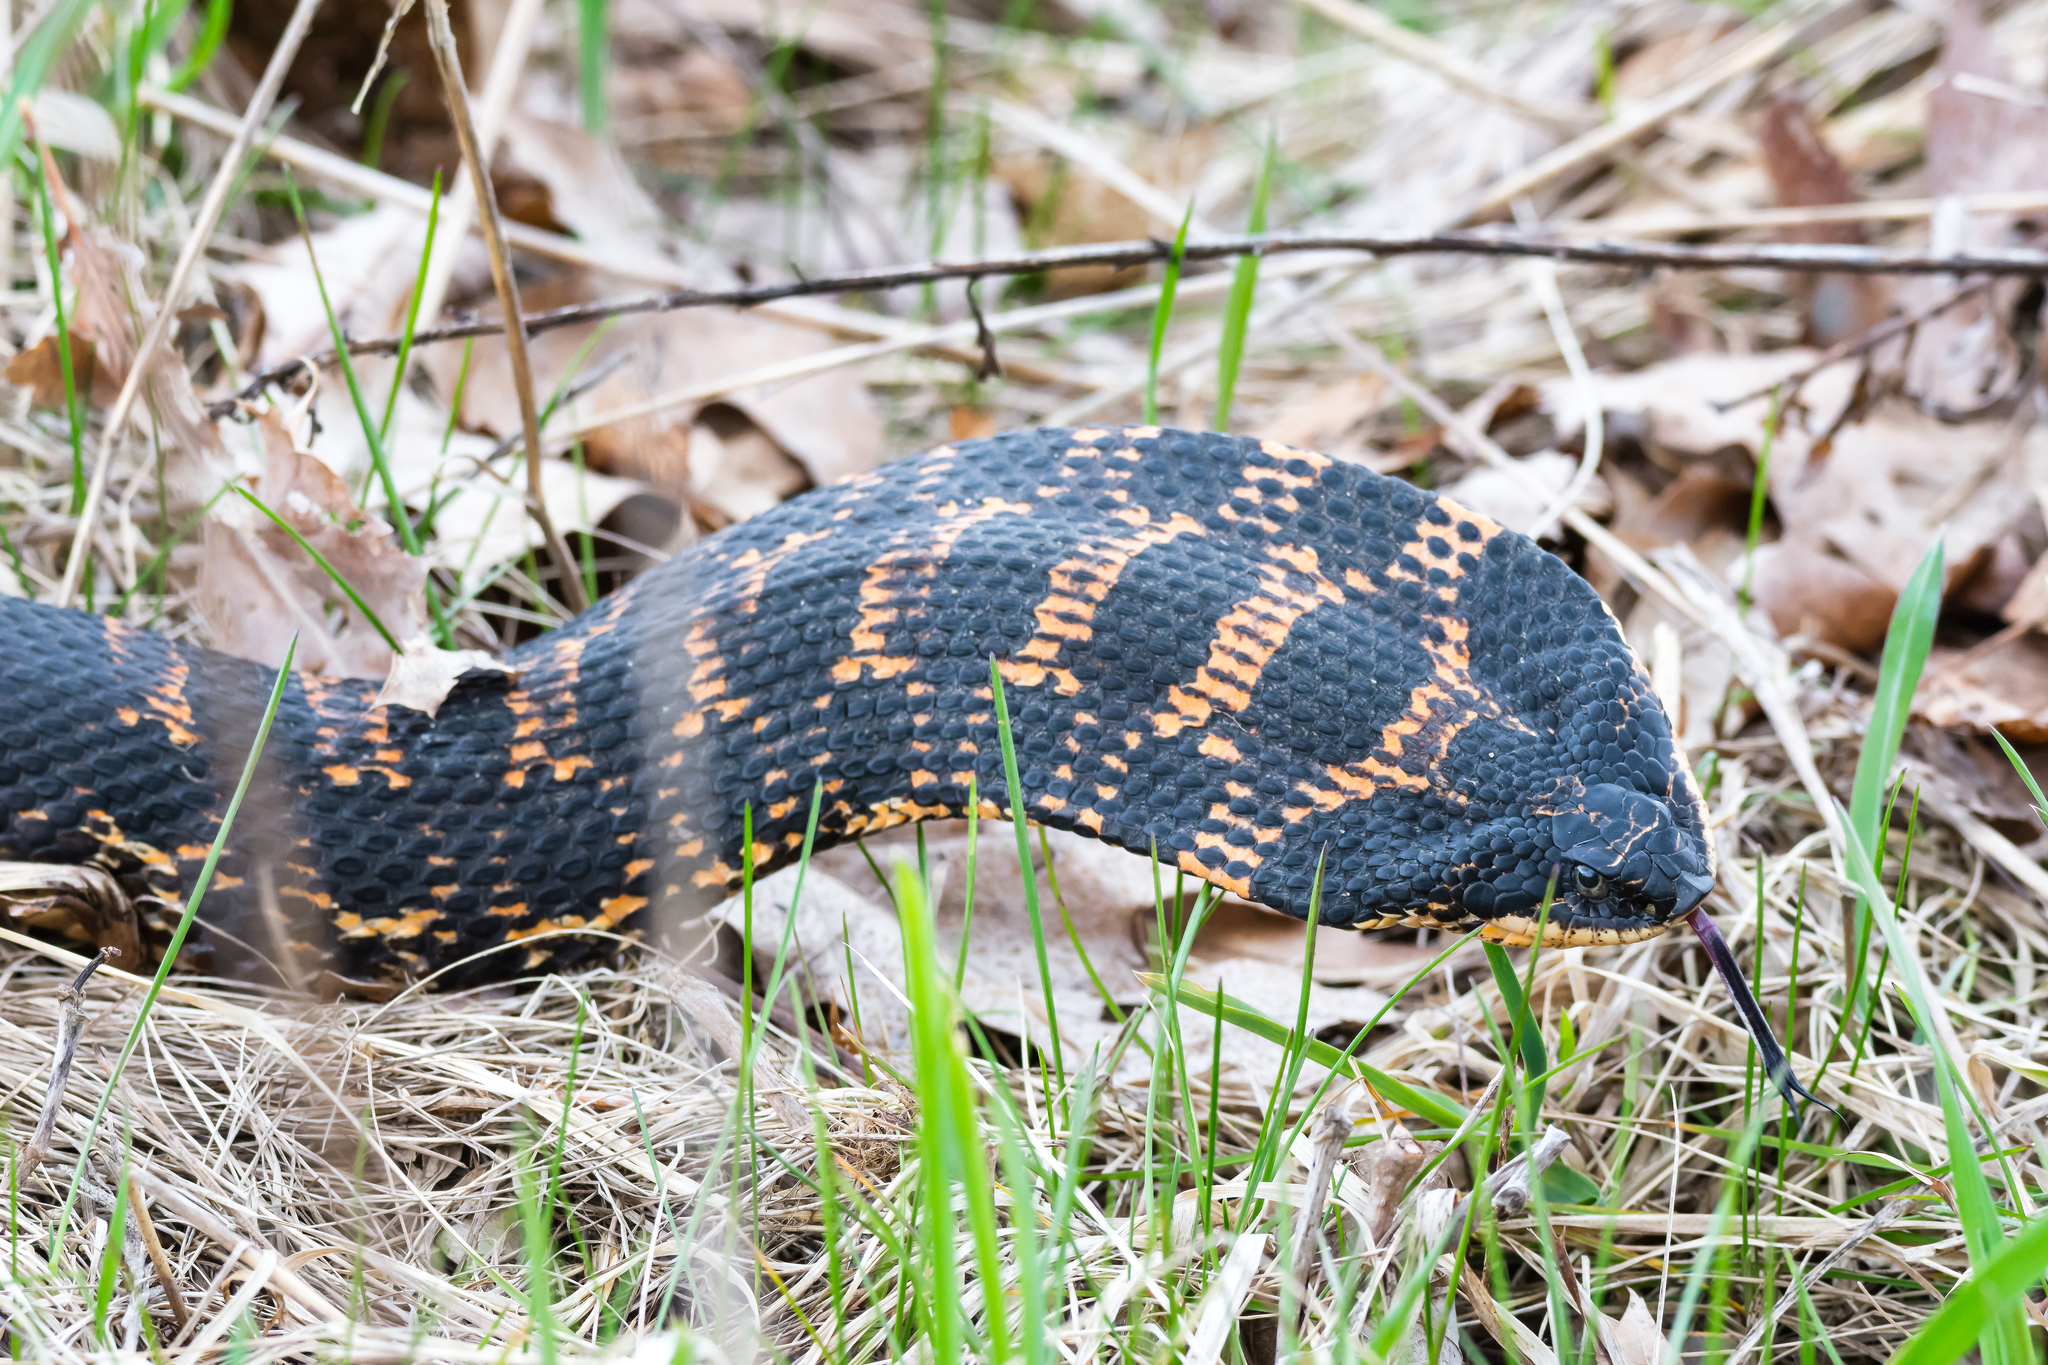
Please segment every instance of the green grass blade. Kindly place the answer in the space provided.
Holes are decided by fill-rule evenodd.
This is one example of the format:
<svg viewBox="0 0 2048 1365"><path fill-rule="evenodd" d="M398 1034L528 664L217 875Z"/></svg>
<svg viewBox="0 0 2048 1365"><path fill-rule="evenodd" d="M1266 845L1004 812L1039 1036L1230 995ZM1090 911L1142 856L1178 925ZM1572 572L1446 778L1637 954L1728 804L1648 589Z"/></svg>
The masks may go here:
<svg viewBox="0 0 2048 1365"><path fill-rule="evenodd" d="M69 317L64 301L64 289L53 207L46 178L40 171L43 162L38 162L38 173L32 177L37 191L38 217L50 273L60 368L63 385L72 462L70 512L75 516L83 512L87 490L82 449L84 421L78 387ZM38 144L38 150L46 157L48 152Z"/></svg>
<svg viewBox="0 0 2048 1365"><path fill-rule="evenodd" d="M1035 875L1030 861L1027 823L1018 764L1003 682L994 656L989 663L992 694L1013 828L1015 833L1025 903L1046 1010L1049 1041L1048 1051L1059 1088L1065 1089L1066 1075L1046 940Z"/></svg>
<svg viewBox="0 0 2048 1365"><path fill-rule="evenodd" d="M442 199L442 182L438 167L433 176L426 234L414 286L408 306L386 405L378 429L380 444L387 441L399 397L404 384L438 226L438 217Z"/></svg>
<svg viewBox="0 0 2048 1365"><path fill-rule="evenodd" d="M2022 1299L2048 1270L2048 1217L2034 1219L2007 1244L1971 1272L1893 1357L1890 1365L1948 1365L1975 1347L1987 1324L1999 1316L2021 1310Z"/></svg>
<svg viewBox="0 0 2048 1365"><path fill-rule="evenodd" d="M379 425L373 419L351 360L346 337L327 291L295 180L287 169L285 179L289 199L312 269L328 326L331 341L369 451L373 472L382 484L390 509L390 515L402 544L409 554L418 554L420 549L415 528L398 493L381 440Z"/></svg>
<svg viewBox="0 0 2048 1365"><path fill-rule="evenodd" d="M341 573L293 527L251 492L237 484L231 484L231 488L295 542L334 583L394 651L402 652L404 646L382 621Z"/></svg>
<svg viewBox="0 0 2048 1365"><path fill-rule="evenodd" d="M40 22L26 41L17 47L12 79L0 104L0 165L12 165L23 128L23 108L42 85L56 56L69 50L72 38L84 17L95 7L94 0L60 0L52 9L39 12Z"/></svg>
<svg viewBox="0 0 2048 1365"><path fill-rule="evenodd" d="M1740 609L1746 613L1752 604L1754 557L1761 535L1764 513L1768 499L1769 475L1773 447L1782 419L1783 384L1771 389L1769 409L1756 459L1756 469L1746 531L1742 580L1737 596Z"/></svg>
<svg viewBox="0 0 2048 1365"><path fill-rule="evenodd" d="M1154 312L1149 343L1148 366L1143 402L1142 419L1146 425L1156 425L1158 418L1157 394L1161 356L1173 309L1193 207L1191 201L1176 235L1164 269L1160 295Z"/></svg>
<svg viewBox="0 0 2048 1365"><path fill-rule="evenodd" d="M919 1103L916 1135L923 1199L917 1232L921 1261L917 1296L934 1361L961 1360L964 1310L955 1259L956 1208L949 1174L950 1152L958 1137L949 1130L955 1114L950 1093L957 1034L950 1002L939 988L935 938L922 885L909 867L901 867L894 890L902 937L906 988L910 999L913 1058Z"/></svg>
<svg viewBox="0 0 2048 1365"><path fill-rule="evenodd" d="M576 0L579 83L583 121L587 132L601 135L607 131L609 120L607 77L610 60L609 0Z"/></svg>
<svg viewBox="0 0 2048 1365"><path fill-rule="evenodd" d="M1286 1024L1272 1018L1241 999L1185 982L1178 987L1180 998L1278 1046L1299 1048L1305 1060L1326 1068L1339 1070L1371 1086L1380 1096L1442 1126L1455 1127L1465 1119L1466 1107L1445 1096L1412 1087L1316 1038L1300 1036ZM1154 993L1164 993L1165 977L1157 973L1139 973L1138 980Z"/></svg>
<svg viewBox="0 0 2048 1365"><path fill-rule="evenodd" d="M1943 586L1943 544L1938 537L1914 572L1895 604L1881 661L1870 722L1858 760L1849 811L1850 819L1866 850L1880 850L1879 820L1890 771L1902 740L1913 697L1932 642Z"/></svg>
<svg viewBox="0 0 2048 1365"><path fill-rule="evenodd" d="M232 0L208 0L201 32L186 60L167 83L167 88L175 93L184 90L203 73L219 49L227 33L232 12Z"/></svg>
<svg viewBox="0 0 2048 1365"><path fill-rule="evenodd" d="M1255 297L1260 258L1254 253L1238 259L1226 309L1218 359L1217 397L1213 428L1221 432L1229 429L1232 405L1247 338L1249 317ZM1277 159L1277 139L1269 138L1251 203L1247 232L1255 234L1264 232L1274 166Z"/></svg>
<svg viewBox="0 0 2048 1365"><path fill-rule="evenodd" d="M1994 729L1991 733L2000 745L2012 766L2027 787L2034 800L2037 815L2044 823L2048 823L2048 796L2044 796L2042 791L2028 767L2002 733Z"/></svg>
<svg viewBox="0 0 2048 1365"><path fill-rule="evenodd" d="M1504 948L1488 940L1483 947L1498 990L1507 1006L1526 1073L1531 1078L1543 1076L1549 1069L1546 1049L1521 983Z"/></svg>
<svg viewBox="0 0 2048 1365"><path fill-rule="evenodd" d="M1846 829L1848 867L1890 949L1890 955L1932 1057L1951 1166L1951 1183L1973 1269L1990 1264L2006 1241L1999 1213L1975 1150L1964 1108L1967 1082L1957 1058L1951 1055L1938 1022L1938 999L1917 952L1904 936L1895 911L1852 821ZM2028 1358L2026 1317L2022 1309L2015 1305L1986 1316L1980 1341L1985 1365L2017 1365Z"/></svg>

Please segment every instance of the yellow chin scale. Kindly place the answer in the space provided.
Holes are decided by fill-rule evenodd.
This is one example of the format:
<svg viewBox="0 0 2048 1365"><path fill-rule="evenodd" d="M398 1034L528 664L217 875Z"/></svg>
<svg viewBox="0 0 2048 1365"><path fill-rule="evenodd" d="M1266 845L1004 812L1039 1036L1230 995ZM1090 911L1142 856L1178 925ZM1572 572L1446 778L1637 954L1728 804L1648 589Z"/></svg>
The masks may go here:
<svg viewBox="0 0 2048 1365"><path fill-rule="evenodd" d="M1667 923L1625 929L1587 925L1567 926L1551 920L1542 924L1542 944L1546 947L1580 947L1621 945L1661 936L1681 922L1675 919ZM1536 941L1539 920L1525 916L1506 916L1486 922L1481 928L1481 936L1487 940L1509 946L1528 946Z"/></svg>

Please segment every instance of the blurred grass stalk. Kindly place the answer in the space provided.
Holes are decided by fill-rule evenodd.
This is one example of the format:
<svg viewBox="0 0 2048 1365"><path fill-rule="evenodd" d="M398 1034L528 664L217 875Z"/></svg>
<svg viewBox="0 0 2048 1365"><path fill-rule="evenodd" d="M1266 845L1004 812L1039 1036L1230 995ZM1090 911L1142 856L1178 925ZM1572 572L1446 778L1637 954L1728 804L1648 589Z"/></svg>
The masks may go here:
<svg viewBox="0 0 2048 1365"><path fill-rule="evenodd" d="M1261 256L1249 253L1238 258L1234 270L1231 289L1226 307L1218 358L1217 393L1213 429L1228 432L1237 383L1248 338L1248 324L1256 293ZM1274 169L1278 156L1277 133L1269 136L1251 199L1247 232L1264 233Z"/></svg>

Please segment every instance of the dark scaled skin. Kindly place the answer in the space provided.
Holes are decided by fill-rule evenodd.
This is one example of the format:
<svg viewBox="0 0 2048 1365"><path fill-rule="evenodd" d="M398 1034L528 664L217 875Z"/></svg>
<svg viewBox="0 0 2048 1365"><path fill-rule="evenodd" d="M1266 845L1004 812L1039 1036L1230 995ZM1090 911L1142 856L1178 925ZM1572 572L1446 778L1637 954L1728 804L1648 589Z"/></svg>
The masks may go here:
<svg viewBox="0 0 2048 1365"><path fill-rule="evenodd" d="M993 655L1006 683L1029 816L1147 854L1250 900L1306 917L1321 869L1320 917L1331 926L1482 926L1497 940L1529 942L1552 877L1547 942L1616 944L1661 933L1711 890L1715 868L1697 790L1649 682L1593 590L1536 544L1436 495L1312 453L1244 438L1116 427L1020 432L943 448L801 497L711 538L508 657L518 676L468 675L435 716L371 704L375 684L294 677L200 921L214 968L373 983L415 978L509 943L450 976L471 981L588 958L666 909L731 892L748 857L762 874L795 858L817 792L819 847L909 821L965 814L972 780L985 817L1009 814L988 673ZM267 670L86 614L0 601L0 858L101 862L172 904L189 890L233 788L273 676Z"/></svg>

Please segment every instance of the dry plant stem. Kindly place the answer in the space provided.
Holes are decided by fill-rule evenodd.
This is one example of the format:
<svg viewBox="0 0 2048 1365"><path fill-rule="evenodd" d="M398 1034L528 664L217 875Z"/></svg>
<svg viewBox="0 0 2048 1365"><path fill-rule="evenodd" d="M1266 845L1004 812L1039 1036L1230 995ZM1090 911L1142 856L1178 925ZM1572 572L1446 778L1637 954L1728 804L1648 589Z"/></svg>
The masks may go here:
<svg viewBox="0 0 2048 1365"><path fill-rule="evenodd" d="M513 277L498 206L470 110L446 0L426 0L426 12L431 44L449 104L452 121L469 173L502 313L507 320L521 318L517 283ZM590 605L577 563L546 507L542 479L542 446L530 364L523 328L507 326L504 330L524 432L530 510L557 565L561 594L573 612L580 612Z"/></svg>
<svg viewBox="0 0 2048 1365"><path fill-rule="evenodd" d="M190 1320L190 1313L178 1288L175 1274L147 1208L147 1203L142 1187L131 1172L128 1179L130 1213L143 1240L153 1268L178 1328L181 1332Z"/></svg>
<svg viewBox="0 0 2048 1365"><path fill-rule="evenodd" d="M1100 140L1083 134L1028 107L1005 100L995 99L962 108L986 108L993 121L1082 169L1158 221L1169 226L1178 222L1188 206L1154 185L1115 156ZM1198 215L1191 218L1191 231L1202 236L1214 235L1214 228Z"/></svg>
<svg viewBox="0 0 2048 1365"><path fill-rule="evenodd" d="M1722 85L1776 58L1798 36L1795 26L1784 25L1759 35L1694 79L1551 152L1498 183L1468 213L1463 221L1479 221L1504 209L1518 199L1585 164L1616 152L1629 142L1701 100Z"/></svg>
<svg viewBox="0 0 2048 1365"><path fill-rule="evenodd" d="M1313 1158L1307 1178L1308 1197L1298 1210L1287 1267L1298 1280L1308 1283L1317 1268L1310 1254L1331 1190L1336 1165L1353 1127L1353 1120L1340 1099L1326 1106L1315 1127ZM1305 1298L1296 1308L1298 1325L1308 1306Z"/></svg>
<svg viewBox="0 0 2048 1365"><path fill-rule="evenodd" d="M1486 1186L1495 1215L1502 1219L1520 1217L1531 1198L1531 1181L1553 1162L1569 1141L1568 1133L1561 1127L1549 1124L1528 1150L1506 1163L1487 1180Z"/></svg>
<svg viewBox="0 0 2048 1365"><path fill-rule="evenodd" d="M1716 409L1724 412L1770 396L1775 391L1781 391L1783 403L1791 403L1806 382L1822 370L1847 358L1864 354L1977 295L1995 282L1988 277L1979 279L1924 307L1885 320L1859 336L1835 343L1809 364L1778 382L1714 404Z"/></svg>
<svg viewBox="0 0 2048 1365"><path fill-rule="evenodd" d="M1766 1331L1796 1303L1866 1240L1875 1235L1909 1209L1917 1201L1915 1196L1902 1196L1890 1200L1817 1263L1805 1271L1796 1290L1780 1293L1771 1312L1759 1318L1751 1327L1735 1350L1726 1360L1725 1365L1742 1365L1756 1349Z"/></svg>
<svg viewBox="0 0 2048 1365"><path fill-rule="evenodd" d="M1577 130L1599 120L1599 111L1590 108L1550 109L1527 102L1507 90L1501 76L1444 44L1399 25L1359 0L1298 0L1301 5L1385 49L1431 71L1467 95L1509 111L1530 122Z"/></svg>
<svg viewBox="0 0 2048 1365"><path fill-rule="evenodd" d="M92 976L116 950L102 947L84 966L72 983L58 992L58 1022L56 1043L49 1082L39 1117L28 1142L19 1153L23 1171L33 1170L48 1157L56 1121L62 1110L64 1092L74 1061L85 1018L85 990Z"/></svg>
<svg viewBox="0 0 2048 1365"><path fill-rule="evenodd" d="M139 1166L131 1171L131 1180L157 1204L163 1206L226 1249L238 1250L245 1263L256 1268L267 1256L275 1259L279 1253L266 1245L251 1244L248 1234L236 1232L227 1222L173 1186ZM280 1293L322 1321L335 1324L345 1323L347 1318L280 1258L272 1268L268 1280Z"/></svg>
<svg viewBox="0 0 2048 1365"><path fill-rule="evenodd" d="M1842 223L1895 222L1929 219L1946 203L1972 215L2037 214L2048 207L2048 194L2040 191L2011 192L1956 195L1947 200L1922 198L1867 201L1804 207L1773 208L1686 217L1658 214L1559 221L1543 225L1546 230L1566 235L1689 236L1693 234Z"/></svg>
<svg viewBox="0 0 2048 1365"><path fill-rule="evenodd" d="M1754 267L1813 273L1910 274L1982 274L2012 277L2048 277L2048 252L2033 249L1965 254L1944 254L1836 244L1766 243L1691 245L1625 240L1573 242L1539 232L1500 232L1395 236L1282 232L1223 236L1186 244L1184 260L1209 262L1249 255L1264 257L1313 252L1348 253L1385 257L1426 254L1520 257L1616 267L1709 270ZM678 289L613 301L538 311L522 316L529 334L621 316L717 306L750 307L796 297L890 289L949 281L1029 274L1082 266L1134 267L1169 259L1171 243L1147 240L1069 246L959 262L933 262L806 278L725 290ZM498 335L505 327L499 318L415 330L413 344ZM350 354L394 354L403 339L395 335L349 341ZM258 377L272 383L306 363L330 363L334 353L327 350L275 366Z"/></svg>
<svg viewBox="0 0 2048 1365"><path fill-rule="evenodd" d="M178 301L209 245L232 190L239 183L241 165L256 132L269 115L286 74L308 32L321 0L299 0L268 62L187 235L155 313L144 332L136 356L102 428L94 470L61 581L51 604L69 606L80 580L104 495L114 451L150 369L156 363L178 313Z"/></svg>
<svg viewBox="0 0 2048 1365"><path fill-rule="evenodd" d="M482 152L481 162L487 166L500 141L510 103L533 40L542 8L541 0L515 0L506 13L480 96L474 122L475 139ZM417 324L429 326L440 316L452 279L458 254L473 225L480 227L474 185L466 182L443 208L436 253L430 262L420 301Z"/></svg>

